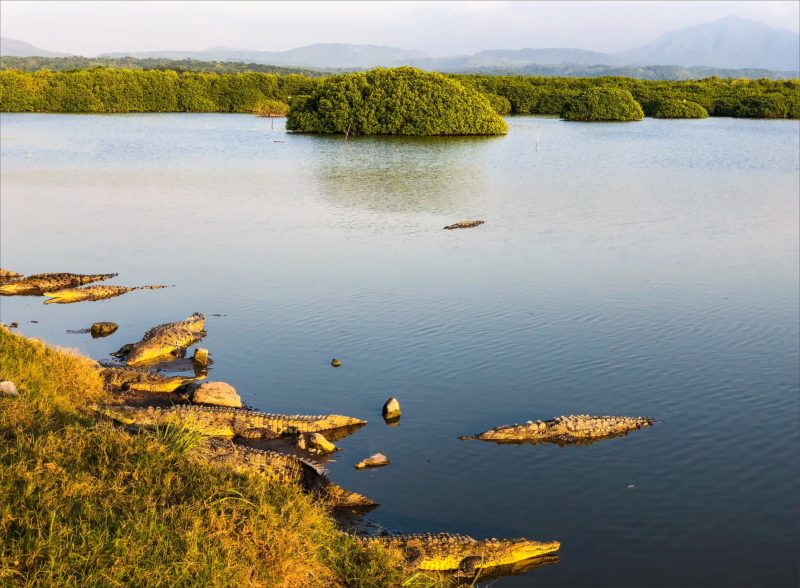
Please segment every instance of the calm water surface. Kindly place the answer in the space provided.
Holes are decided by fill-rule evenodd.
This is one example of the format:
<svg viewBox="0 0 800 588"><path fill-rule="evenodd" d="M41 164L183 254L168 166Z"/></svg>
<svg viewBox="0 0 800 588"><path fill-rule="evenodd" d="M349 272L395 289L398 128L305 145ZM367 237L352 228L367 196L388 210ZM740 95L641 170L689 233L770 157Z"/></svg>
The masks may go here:
<svg viewBox="0 0 800 588"><path fill-rule="evenodd" d="M353 414L371 423L338 444L344 448L328 465L335 480L382 503L368 518L396 531L459 531L481 537L521 536L562 540L561 563L500 580L496 586L714 586L797 585L800 518L800 470L798 213L800 132L797 121L706 120L584 125L543 118L512 118L506 138L358 139L289 135L261 118L233 115L171 115L88 116L3 114L2 119L1 266L23 272L118 272L117 284L175 283L172 289L140 292L97 303L43 306L41 298L2 298L0 320L20 322L20 331L101 358L157 323L182 319L197 310L208 314L206 346L216 360L210 378L232 383L248 403L267 411ZM574 413L652 415L660 420L656 427L586 447L504 446L455 439L497 425ZM100 320L115 320L121 328L106 340L65 333ZM397 428L381 421L380 406L390 394L399 398L404 414ZM378 450L392 459L388 468L357 472L353 463ZM480 228L450 232L440 228L463 218L485 219ZM331 357L342 359L342 369L330 368Z"/></svg>

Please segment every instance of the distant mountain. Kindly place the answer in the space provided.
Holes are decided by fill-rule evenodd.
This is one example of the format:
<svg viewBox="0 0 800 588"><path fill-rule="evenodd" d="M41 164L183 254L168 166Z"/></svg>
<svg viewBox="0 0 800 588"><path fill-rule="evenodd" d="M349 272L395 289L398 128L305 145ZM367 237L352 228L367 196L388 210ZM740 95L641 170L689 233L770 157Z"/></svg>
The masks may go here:
<svg viewBox="0 0 800 588"><path fill-rule="evenodd" d="M632 77L666 76L670 79L696 75L700 71L749 69L740 77L747 77L763 70L766 77L800 76L800 35L739 17L730 16L719 21L670 31L647 45L612 55L575 48L558 48L506 50L487 50L468 55L430 57L418 52L388 46L335 43L314 44L283 51L264 51L218 47L201 50L136 51L108 53L98 56L98 60L122 58L164 60L192 60L204 62L230 62L324 70L356 70L382 66L411 65L425 69L447 72L522 73L565 71L564 75L605 75L597 72L633 72ZM14 39L1 39L0 56L54 56L65 55L47 51Z"/></svg>
<svg viewBox="0 0 800 588"><path fill-rule="evenodd" d="M0 40L0 55L5 56L27 57L32 56L59 57L69 56L68 54L48 51L22 41L14 39L2 37Z"/></svg>
<svg viewBox="0 0 800 588"><path fill-rule="evenodd" d="M102 54L102 58L130 57L147 58L190 59L205 61L227 61L246 62L284 66L324 68L369 68L381 65L393 65L424 57L422 53L387 46L330 43L326 44L315 44L279 52L261 51L217 47L205 50L191 51L118 52Z"/></svg>
<svg viewBox="0 0 800 588"><path fill-rule="evenodd" d="M800 70L800 34L774 28L758 22L734 16L730 16L714 22L680 29L665 34L649 44L617 54L619 58L629 62L644 65L707 66L729 68L760 68L796 71Z"/></svg>
<svg viewBox="0 0 800 588"><path fill-rule="evenodd" d="M526 48L517 50L486 50L471 55L437 58L430 58L411 60L409 64L427 69L433 69L443 71L457 71L487 68L515 68L533 65L557 66L566 65L610 65L623 64L622 60L609 54L578 49L568 48L555 48L537 49Z"/></svg>

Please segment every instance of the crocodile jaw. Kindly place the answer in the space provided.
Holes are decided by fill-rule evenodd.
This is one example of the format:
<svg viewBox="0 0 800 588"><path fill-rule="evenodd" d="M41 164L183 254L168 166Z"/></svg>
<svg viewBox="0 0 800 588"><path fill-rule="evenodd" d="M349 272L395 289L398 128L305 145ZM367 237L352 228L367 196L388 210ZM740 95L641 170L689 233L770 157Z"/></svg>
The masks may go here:
<svg viewBox="0 0 800 588"><path fill-rule="evenodd" d="M483 563L477 567L491 567L512 564L529 559L558 551L560 547L560 541L555 541L543 542L527 540L517 540L501 555L495 557L490 554Z"/></svg>

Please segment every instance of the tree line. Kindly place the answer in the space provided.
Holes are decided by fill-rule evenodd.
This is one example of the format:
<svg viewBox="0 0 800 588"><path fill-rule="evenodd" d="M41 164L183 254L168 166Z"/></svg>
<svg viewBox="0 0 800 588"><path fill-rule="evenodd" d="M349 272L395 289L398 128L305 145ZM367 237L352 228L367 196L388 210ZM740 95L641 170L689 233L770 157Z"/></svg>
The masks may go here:
<svg viewBox="0 0 800 588"><path fill-rule="evenodd" d="M59 72L48 71L24 72L12 69L0 71L0 110L8 112L252 112L264 101L275 100L289 104L297 96L310 95L325 78L296 74L283 75L251 71L240 73L198 72L152 69L119 69L93 68ZM450 75L449 77L484 94L498 112L516 114L542 114L561 115L576 98L592 88L626 90L639 103L645 116L657 116L659 112L701 114L694 104L699 105L708 115L755 118L800 118L800 80L734 79L711 78L687 81L641 80L621 77L585 78L472 75ZM694 103L688 108L675 107L678 103Z"/></svg>

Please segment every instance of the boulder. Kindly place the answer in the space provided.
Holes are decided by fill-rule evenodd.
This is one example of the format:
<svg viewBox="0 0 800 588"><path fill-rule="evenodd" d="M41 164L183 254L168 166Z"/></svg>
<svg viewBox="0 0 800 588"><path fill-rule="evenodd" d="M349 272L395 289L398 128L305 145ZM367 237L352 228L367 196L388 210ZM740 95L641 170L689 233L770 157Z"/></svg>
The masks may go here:
<svg viewBox="0 0 800 588"><path fill-rule="evenodd" d="M385 421L397 421L401 415L401 411L399 403L397 399L393 397L390 397L383 406L382 411L382 415Z"/></svg>
<svg viewBox="0 0 800 588"><path fill-rule="evenodd" d="M113 333L118 329L118 324L111 322L96 322L91 325L90 331L93 338L98 338L107 336Z"/></svg>
<svg viewBox="0 0 800 588"><path fill-rule="evenodd" d="M367 458L362 460L355 465L355 469L362 469L376 467L380 467L384 466L389 465L390 461L386 456L380 453L377 453Z"/></svg>
<svg viewBox="0 0 800 588"><path fill-rule="evenodd" d="M193 393L192 399L193 403L242 408L242 402L234 387L224 382L206 382L196 387Z"/></svg>
<svg viewBox="0 0 800 588"><path fill-rule="evenodd" d="M197 347L195 350L193 358L193 362L201 366L207 366L209 363L209 353L207 349Z"/></svg>
<svg viewBox="0 0 800 588"><path fill-rule="evenodd" d="M335 368L337 368L341 366L342 364L340 360L336 358L335 358L331 360L331 366Z"/></svg>
<svg viewBox="0 0 800 588"><path fill-rule="evenodd" d="M302 434L297 438L296 445L297 448L313 454L331 454L339 449L321 434L316 432L314 433L310 433Z"/></svg>
<svg viewBox="0 0 800 588"><path fill-rule="evenodd" d="M14 383L10 381L2 381L0 384L0 395L14 396L18 396L19 393Z"/></svg>

